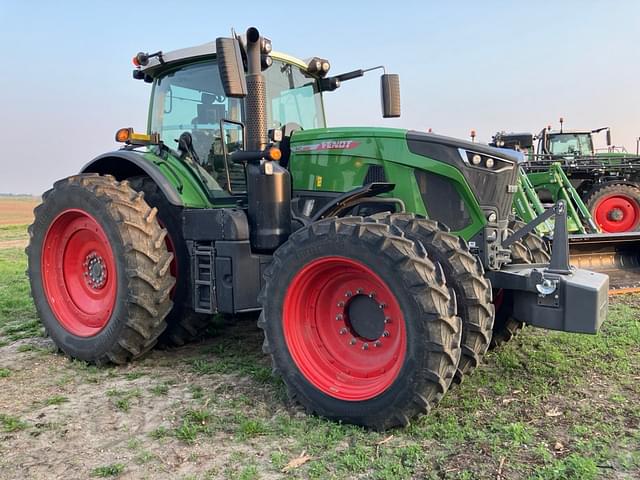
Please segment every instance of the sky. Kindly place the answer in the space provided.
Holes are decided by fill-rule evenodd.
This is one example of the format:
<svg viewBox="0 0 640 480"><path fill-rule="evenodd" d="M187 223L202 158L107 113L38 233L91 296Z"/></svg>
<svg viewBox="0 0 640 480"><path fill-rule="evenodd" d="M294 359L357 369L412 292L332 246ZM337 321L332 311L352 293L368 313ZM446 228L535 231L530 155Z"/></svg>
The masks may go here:
<svg viewBox="0 0 640 480"><path fill-rule="evenodd" d="M637 34L640 23L640 2L635 0L523 1L334 1L312 2L196 1L72 1L0 0L0 129L2 136L0 192L39 194L50 187L55 180L78 172L80 167L99 154L118 148L113 139L116 129L130 126L145 132L150 85L131 79L131 58L137 51L167 51L212 41L218 36L228 36L232 27L240 32L253 25L272 40L274 49L302 58L317 56L331 60L331 74L382 64L401 77L402 118L381 119L377 73L347 83L324 98L329 125L377 125L426 130L465 139L474 128L479 141L487 141L499 130L536 132L564 116L565 128L582 129L611 126L614 143L634 152L640 132L640 63Z"/></svg>

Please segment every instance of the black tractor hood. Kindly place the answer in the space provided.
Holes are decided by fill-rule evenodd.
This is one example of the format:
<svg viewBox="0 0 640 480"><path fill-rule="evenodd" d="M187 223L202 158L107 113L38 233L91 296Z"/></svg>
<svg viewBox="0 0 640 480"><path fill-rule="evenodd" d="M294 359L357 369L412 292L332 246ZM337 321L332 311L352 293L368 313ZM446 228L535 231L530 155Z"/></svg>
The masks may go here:
<svg viewBox="0 0 640 480"><path fill-rule="evenodd" d="M478 143L468 141L446 136L409 130L406 135L407 141L411 146L411 142L424 142L446 146L475 152L517 163L524 160L523 155L512 150L501 149Z"/></svg>
<svg viewBox="0 0 640 480"><path fill-rule="evenodd" d="M407 131L406 138L408 148L412 153L451 165L459 170L463 174L474 194L481 208L496 211L499 220L506 221L511 211L512 198L517 184L518 164L522 157L522 153L495 148L480 144L443 136L412 131ZM493 157L495 164L495 168L485 168L480 165L470 165L468 152L486 157Z"/></svg>

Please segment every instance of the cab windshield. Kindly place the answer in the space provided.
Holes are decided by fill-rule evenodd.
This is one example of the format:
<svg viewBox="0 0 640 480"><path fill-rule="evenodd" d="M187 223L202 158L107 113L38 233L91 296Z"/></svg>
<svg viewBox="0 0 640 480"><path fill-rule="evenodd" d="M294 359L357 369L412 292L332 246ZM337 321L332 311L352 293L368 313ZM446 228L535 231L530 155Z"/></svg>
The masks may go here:
<svg viewBox="0 0 640 480"><path fill-rule="evenodd" d="M150 131L159 133L163 143L172 148L177 146L176 141L182 132L191 132L194 148L198 156L198 163L191 167L198 169L198 176L204 180L211 196L216 197L227 195L230 188L233 193L246 191L244 168L240 165L229 165L229 176L226 171L222 151L220 120L224 119L244 122L244 100L225 97L216 62L211 60L177 68L155 80L151 109ZM296 66L274 59L272 66L264 72L267 85L267 128L279 128L288 123L294 123L305 129L325 127L325 120L321 94L316 80ZM227 145L239 142L239 130L225 130Z"/></svg>
<svg viewBox="0 0 640 480"><path fill-rule="evenodd" d="M567 133L565 134L555 134L550 137L550 152L554 155L581 155L583 156L592 155L593 151L593 147L590 133L575 133L571 134Z"/></svg>

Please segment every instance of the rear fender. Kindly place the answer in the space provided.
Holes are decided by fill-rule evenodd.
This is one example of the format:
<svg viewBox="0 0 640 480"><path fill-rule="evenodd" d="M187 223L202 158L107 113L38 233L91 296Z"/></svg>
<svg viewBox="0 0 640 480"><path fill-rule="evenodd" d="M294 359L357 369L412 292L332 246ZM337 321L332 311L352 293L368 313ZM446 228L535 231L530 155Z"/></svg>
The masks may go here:
<svg viewBox="0 0 640 480"><path fill-rule="evenodd" d="M145 175L151 178L158 186L169 202L173 205L183 207L184 203L177 189L167 178L162 172L157 165L144 159L142 155L132 151L120 150L103 154L95 158L82 167L80 173L95 173L112 175L118 180L122 180L136 176Z"/></svg>

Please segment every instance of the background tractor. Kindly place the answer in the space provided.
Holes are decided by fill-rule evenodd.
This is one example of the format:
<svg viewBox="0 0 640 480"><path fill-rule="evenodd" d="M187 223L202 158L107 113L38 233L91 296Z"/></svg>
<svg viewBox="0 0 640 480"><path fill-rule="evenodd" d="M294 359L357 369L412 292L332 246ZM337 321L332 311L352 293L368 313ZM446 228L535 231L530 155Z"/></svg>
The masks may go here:
<svg viewBox="0 0 640 480"><path fill-rule="evenodd" d="M613 233L640 230L640 156L627 153L623 147L612 146L610 127L605 127L584 131L568 131L563 129L563 119L560 118L560 130L553 130L547 126L536 136L526 133L517 134L500 132L494 136L491 145L519 150L527 155L527 162L522 165L528 175L530 181L543 202L553 202L562 197L562 184L556 181L553 174L549 175L549 169L552 164L559 163L569 181L586 205L599 229L604 232ZM595 135L602 132L606 134L606 148L598 150L595 146Z"/></svg>
<svg viewBox="0 0 640 480"><path fill-rule="evenodd" d="M640 189L638 185L640 178L640 157L632 157L611 144L610 128L606 127L590 131L563 131L561 118L561 129L556 132L547 127L536 136L525 133L497 133L489 145L518 151L525 155L522 163L517 193L514 198L514 212L520 220L527 222L539 215L553 202L563 200L567 207L570 254L570 264L609 274L611 294L640 291L640 234L634 233L640 223ZM594 147L593 135L606 130L608 148L606 152L597 151ZM539 225L536 230L540 235L552 237L554 223L550 220ZM534 154L534 139L537 141Z"/></svg>
<svg viewBox="0 0 640 480"><path fill-rule="evenodd" d="M397 129L375 128L326 128L322 95L369 71L361 69L329 77L329 61L316 57L306 62L271 51L271 42L251 27L243 37L219 38L215 42L170 53L136 54L134 77L152 84L148 132L144 135L125 128L115 134L125 147L93 158L79 174L56 182L36 209L27 251L32 292L40 318L55 343L67 354L86 361L124 363L145 353L159 341L181 343L196 334L215 313L261 312L258 324L264 331L264 352L269 354L291 397L313 412L334 419L379 428L408 424L411 418L436 404L455 378L459 381L479 364L490 343L507 340L523 322L544 328L595 334L606 316L608 277L568 266L565 202L561 202L524 226L508 224L519 171L514 154L446 137ZM396 118L400 113L398 76L384 73L381 78L383 116ZM553 216L556 225L551 258L533 229Z"/></svg>

